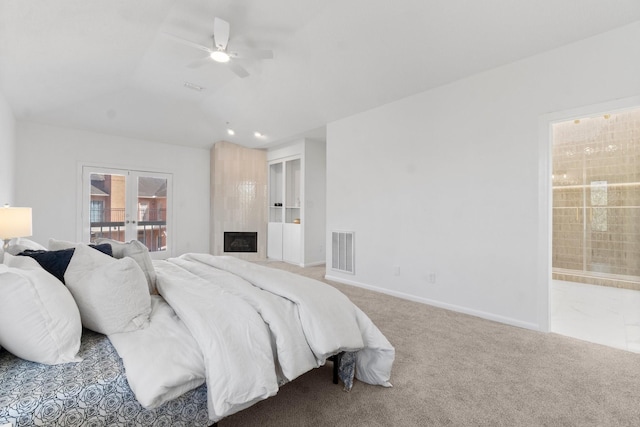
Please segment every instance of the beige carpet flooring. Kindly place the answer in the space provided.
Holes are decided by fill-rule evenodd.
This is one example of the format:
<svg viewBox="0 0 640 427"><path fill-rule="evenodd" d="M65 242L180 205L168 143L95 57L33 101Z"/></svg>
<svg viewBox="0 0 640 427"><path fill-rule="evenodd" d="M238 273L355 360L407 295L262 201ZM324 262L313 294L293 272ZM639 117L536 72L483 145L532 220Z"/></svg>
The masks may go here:
<svg viewBox="0 0 640 427"><path fill-rule="evenodd" d="M349 394L331 382L331 363L310 372L282 387L277 395L221 421L219 427L249 426L640 426L640 355L558 335L525 330L341 284L328 282L343 292L370 317L396 348L396 357L391 380L393 389L356 382ZM324 266L303 269L276 262L267 264L323 280Z"/></svg>

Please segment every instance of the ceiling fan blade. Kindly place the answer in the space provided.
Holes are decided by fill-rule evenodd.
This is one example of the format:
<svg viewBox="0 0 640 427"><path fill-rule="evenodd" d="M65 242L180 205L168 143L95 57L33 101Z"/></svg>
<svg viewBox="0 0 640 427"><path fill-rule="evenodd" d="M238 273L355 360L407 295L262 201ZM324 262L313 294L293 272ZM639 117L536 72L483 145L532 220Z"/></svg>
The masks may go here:
<svg viewBox="0 0 640 427"><path fill-rule="evenodd" d="M249 74L244 68L237 64L232 61L231 61L226 64L238 77L244 78L248 76L249 76Z"/></svg>
<svg viewBox="0 0 640 427"><path fill-rule="evenodd" d="M229 38L230 30L230 26L228 22L221 19L215 16L213 28L214 32L214 43L216 47L221 50L226 50Z"/></svg>
<svg viewBox="0 0 640 427"><path fill-rule="evenodd" d="M228 52L230 56L235 58L246 59L273 59L273 51L269 50L248 49L247 50Z"/></svg>
<svg viewBox="0 0 640 427"><path fill-rule="evenodd" d="M211 64L212 61L210 56L206 56L206 57L201 58L194 61L188 64L187 63L187 67L193 69L201 67L205 65Z"/></svg>
<svg viewBox="0 0 640 427"><path fill-rule="evenodd" d="M211 53L212 49L194 42L174 35L169 33L163 33L163 34L176 41L181 43L209 53Z"/></svg>

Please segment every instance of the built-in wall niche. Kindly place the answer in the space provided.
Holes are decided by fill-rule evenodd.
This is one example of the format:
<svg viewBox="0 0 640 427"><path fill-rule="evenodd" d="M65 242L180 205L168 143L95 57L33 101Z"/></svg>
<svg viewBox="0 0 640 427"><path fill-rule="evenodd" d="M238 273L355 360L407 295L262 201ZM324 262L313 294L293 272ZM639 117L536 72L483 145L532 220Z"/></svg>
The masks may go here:
<svg viewBox="0 0 640 427"><path fill-rule="evenodd" d="M285 220L286 223L300 224L301 210L301 160L299 159L293 159L285 162L286 174L286 182L285 189L286 193Z"/></svg>
<svg viewBox="0 0 640 427"><path fill-rule="evenodd" d="M297 264L301 262L301 221L302 214L301 201L302 196L301 169L301 160L299 156L289 158L279 159L269 164L269 214L267 256L272 259L283 260Z"/></svg>
<svg viewBox="0 0 640 427"><path fill-rule="evenodd" d="M303 266L318 265L325 262L325 188L326 164L325 143L305 140L300 142L269 150L267 167L269 188L268 193L269 220L267 226L267 258L284 261Z"/></svg>
<svg viewBox="0 0 640 427"><path fill-rule="evenodd" d="M269 165L269 222L274 222L281 223L283 220L284 198L283 182L284 170L282 161Z"/></svg>
<svg viewBox="0 0 640 427"><path fill-rule="evenodd" d="M300 224L301 220L301 160L296 158L269 164L269 222Z"/></svg>

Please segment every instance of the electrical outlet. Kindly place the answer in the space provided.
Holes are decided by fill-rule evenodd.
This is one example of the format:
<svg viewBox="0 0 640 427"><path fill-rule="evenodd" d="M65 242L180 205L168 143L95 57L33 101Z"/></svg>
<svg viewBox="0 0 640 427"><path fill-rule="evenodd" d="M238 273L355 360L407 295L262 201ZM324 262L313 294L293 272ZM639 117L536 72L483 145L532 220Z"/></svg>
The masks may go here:
<svg viewBox="0 0 640 427"><path fill-rule="evenodd" d="M393 268L393 275L396 276L400 276L400 266L396 265Z"/></svg>
<svg viewBox="0 0 640 427"><path fill-rule="evenodd" d="M436 282L436 273L434 272L430 272L428 275L428 282L431 284L435 284Z"/></svg>

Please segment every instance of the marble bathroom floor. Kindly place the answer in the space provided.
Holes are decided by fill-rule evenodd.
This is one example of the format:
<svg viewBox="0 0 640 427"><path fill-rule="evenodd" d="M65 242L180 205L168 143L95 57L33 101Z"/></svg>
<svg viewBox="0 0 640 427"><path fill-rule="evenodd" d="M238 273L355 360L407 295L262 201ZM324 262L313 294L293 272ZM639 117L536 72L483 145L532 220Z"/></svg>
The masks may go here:
<svg viewBox="0 0 640 427"><path fill-rule="evenodd" d="M640 353L640 291L553 280L551 288L551 332L587 341L633 352Z"/></svg>

